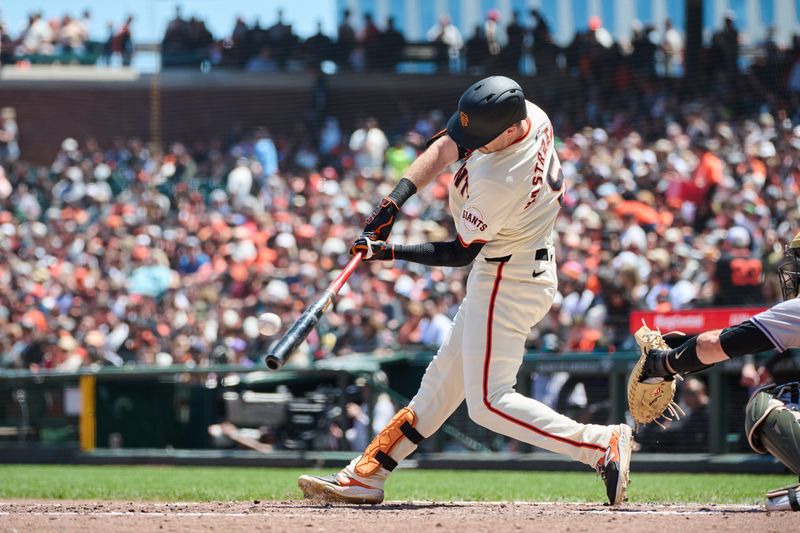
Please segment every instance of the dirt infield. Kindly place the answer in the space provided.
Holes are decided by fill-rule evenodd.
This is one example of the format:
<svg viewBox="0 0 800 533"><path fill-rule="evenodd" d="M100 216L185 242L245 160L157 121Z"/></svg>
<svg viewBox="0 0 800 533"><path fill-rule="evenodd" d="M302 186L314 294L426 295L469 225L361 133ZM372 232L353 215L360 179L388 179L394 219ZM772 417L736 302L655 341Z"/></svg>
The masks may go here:
<svg viewBox="0 0 800 533"><path fill-rule="evenodd" d="M525 503L470 503L398 502L366 507L318 505L305 501L206 503L182 503L58 501L0 501L0 531L78 531L85 533L100 531L233 531L310 532L329 531L426 533L484 531L603 531L605 527L613 527L614 532L638 532L668 524L670 528L685 533L691 531L752 531L767 532L790 531L797 525L797 515L790 512L770 513L754 506L688 505L672 506L640 504L629 504L613 509L595 504Z"/></svg>

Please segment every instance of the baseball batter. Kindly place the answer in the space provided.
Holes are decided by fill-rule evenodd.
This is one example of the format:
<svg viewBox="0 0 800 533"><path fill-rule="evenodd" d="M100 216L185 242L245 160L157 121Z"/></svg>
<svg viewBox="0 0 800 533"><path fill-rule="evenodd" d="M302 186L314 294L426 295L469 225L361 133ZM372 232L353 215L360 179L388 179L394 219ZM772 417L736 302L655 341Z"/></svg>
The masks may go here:
<svg viewBox="0 0 800 533"><path fill-rule="evenodd" d="M414 451L422 440L431 436L465 399L471 419L490 430L572 458L595 468L604 480L609 503L616 504L626 499L632 441L631 428L624 424L611 426L581 424L514 390L527 334L548 312L555 296L557 284L553 229L566 186L554 148L552 124L544 111L526 99L520 86L509 78L494 75L467 88L445 130L434 137L390 195L372 213L361 237L355 241L350 253L362 253L365 260L404 260L428 265L465 266L475 261L467 282L467 294L456 315L449 334L423 376L419 391L407 407L402 408L366 449L339 473L328 477L301 475L298 483L306 497L345 503L382 503L384 482L398 463ZM458 233L453 241L397 246L386 241L403 202L457 160L461 165L449 186L449 203Z"/></svg>

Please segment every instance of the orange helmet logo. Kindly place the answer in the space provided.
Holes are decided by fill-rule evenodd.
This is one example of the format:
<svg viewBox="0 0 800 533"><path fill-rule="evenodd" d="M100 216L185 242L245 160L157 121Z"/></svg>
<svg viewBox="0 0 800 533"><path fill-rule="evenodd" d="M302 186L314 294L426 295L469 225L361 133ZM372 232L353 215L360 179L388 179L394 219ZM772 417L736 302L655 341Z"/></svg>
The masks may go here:
<svg viewBox="0 0 800 533"><path fill-rule="evenodd" d="M459 120L462 127L466 128L467 127L469 123L469 119L467 115L462 111L459 116Z"/></svg>

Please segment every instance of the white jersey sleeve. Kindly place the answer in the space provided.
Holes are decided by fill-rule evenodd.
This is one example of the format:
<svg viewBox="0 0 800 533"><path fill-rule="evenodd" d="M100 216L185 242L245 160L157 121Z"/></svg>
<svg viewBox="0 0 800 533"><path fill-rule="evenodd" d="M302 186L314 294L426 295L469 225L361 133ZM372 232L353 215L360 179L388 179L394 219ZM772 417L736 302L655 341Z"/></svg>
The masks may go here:
<svg viewBox="0 0 800 533"><path fill-rule="evenodd" d="M770 340L778 350L783 351L792 348L800 348L800 298L795 298L776 305L765 311L754 316L751 320Z"/></svg>
<svg viewBox="0 0 800 533"><path fill-rule="evenodd" d="M514 191L495 181L489 180L480 180L471 184L469 194L456 221L456 227L459 237L463 244L467 245L478 242L485 243L490 241L505 225L513 213L514 201Z"/></svg>

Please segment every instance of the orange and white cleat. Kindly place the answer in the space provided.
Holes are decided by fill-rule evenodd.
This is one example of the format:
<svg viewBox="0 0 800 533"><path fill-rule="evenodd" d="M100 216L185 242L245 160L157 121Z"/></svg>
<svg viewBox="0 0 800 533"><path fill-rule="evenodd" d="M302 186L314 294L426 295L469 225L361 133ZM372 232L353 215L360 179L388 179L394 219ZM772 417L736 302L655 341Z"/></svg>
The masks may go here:
<svg viewBox="0 0 800 533"><path fill-rule="evenodd" d="M598 463L596 467L598 473L605 483L608 500L611 505L619 504L627 500L627 487L629 482L630 462L633 442L632 435L632 428L624 423L614 428L609 445L604 456Z"/></svg>
<svg viewBox="0 0 800 533"><path fill-rule="evenodd" d="M367 485L348 476L343 471L330 476L324 476L302 475L298 480L298 485L303 493L305 498L327 503L370 504L380 504L384 498L384 491Z"/></svg>

